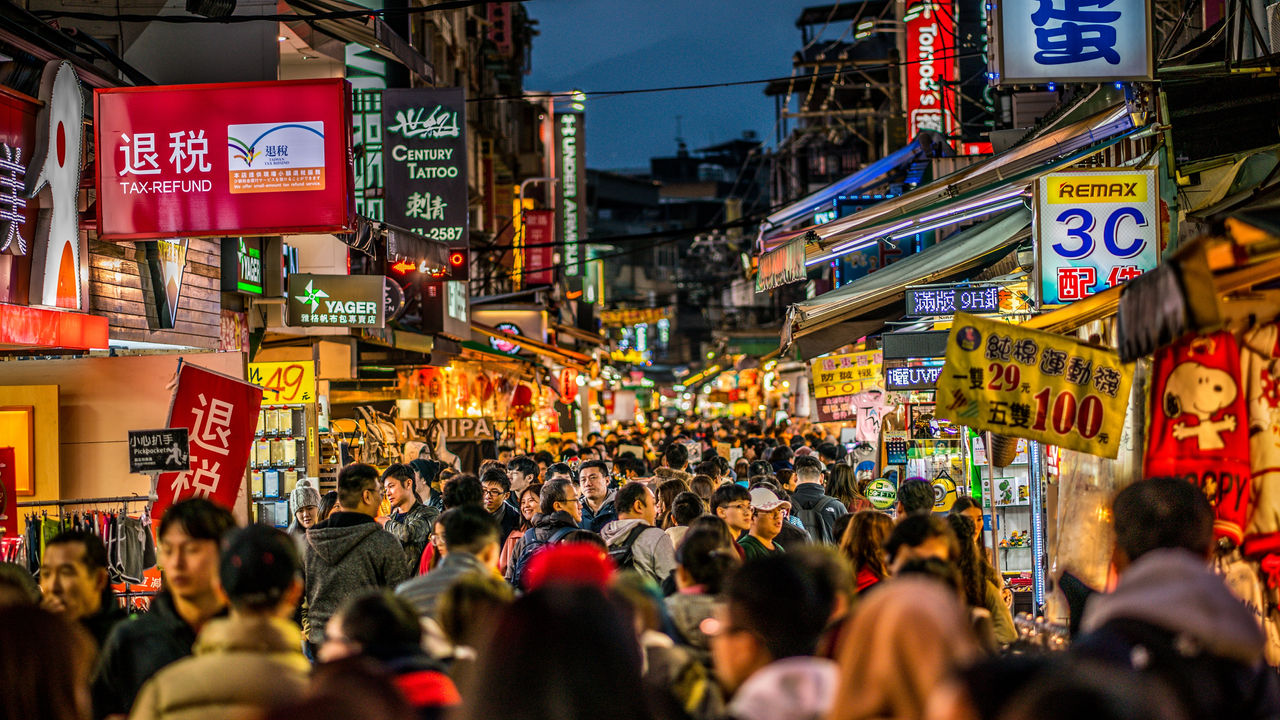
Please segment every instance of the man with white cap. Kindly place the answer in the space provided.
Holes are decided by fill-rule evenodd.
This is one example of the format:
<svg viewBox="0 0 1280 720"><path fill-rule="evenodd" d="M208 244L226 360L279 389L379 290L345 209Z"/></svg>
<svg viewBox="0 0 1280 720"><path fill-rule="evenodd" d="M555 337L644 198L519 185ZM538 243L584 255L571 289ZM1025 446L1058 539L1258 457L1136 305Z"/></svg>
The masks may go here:
<svg viewBox="0 0 1280 720"><path fill-rule="evenodd" d="M743 548L745 561L785 553L784 547L773 541L782 530L785 521L784 512L792 507L789 502L782 499L772 490L766 487L757 487L750 491L752 517L748 534L739 541L739 545Z"/></svg>

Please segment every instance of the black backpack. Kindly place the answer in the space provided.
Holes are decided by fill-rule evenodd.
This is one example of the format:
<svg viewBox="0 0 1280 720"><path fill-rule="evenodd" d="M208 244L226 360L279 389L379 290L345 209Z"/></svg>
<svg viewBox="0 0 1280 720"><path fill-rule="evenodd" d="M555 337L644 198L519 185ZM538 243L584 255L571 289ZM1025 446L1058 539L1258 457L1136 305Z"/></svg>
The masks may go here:
<svg viewBox="0 0 1280 720"><path fill-rule="evenodd" d="M560 542L569 533L579 528L572 526L567 526L558 529L545 538L540 537L536 529L529 530L525 535L519 556L515 562L514 570L511 574L511 578L518 587L524 587L523 575L529 559L542 547Z"/></svg>
<svg viewBox="0 0 1280 720"><path fill-rule="evenodd" d="M812 507L806 507L798 503L794 504L792 514L804 524L814 542L831 545L836 543L838 539L833 536L834 521L840 516L835 512L825 512L826 508L833 507L840 502L836 499L825 495Z"/></svg>
<svg viewBox="0 0 1280 720"><path fill-rule="evenodd" d="M651 526L639 523L626 536L621 546L610 548L608 554L615 564L618 570L632 569L635 565L633 546L643 532Z"/></svg>

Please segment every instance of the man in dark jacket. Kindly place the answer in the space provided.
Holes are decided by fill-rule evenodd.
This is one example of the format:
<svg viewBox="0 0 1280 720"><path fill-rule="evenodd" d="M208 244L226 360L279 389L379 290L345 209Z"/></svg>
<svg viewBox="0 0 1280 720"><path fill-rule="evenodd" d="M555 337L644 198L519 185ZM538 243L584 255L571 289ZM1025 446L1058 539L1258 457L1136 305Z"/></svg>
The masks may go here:
<svg viewBox="0 0 1280 720"><path fill-rule="evenodd" d="M558 542L570 532L579 529L582 515L581 502L576 489L571 481L563 479L554 479L544 484L540 496L540 514L534 516L534 527L525 533L512 552L513 561L508 565L507 580L518 587L523 585L522 576L525 567L532 554L546 545Z"/></svg>
<svg viewBox="0 0 1280 720"><path fill-rule="evenodd" d="M67 620L79 622L101 647L115 625L127 617L119 606L109 584L106 547L98 536L85 530L64 530L48 542L42 555L39 582L43 597L40 605L47 610L63 615Z"/></svg>
<svg viewBox="0 0 1280 720"><path fill-rule="evenodd" d="M438 599L462 576L471 573L494 575L500 549L498 529L491 516L482 509L468 505L446 511L438 520L444 531L443 543L447 553L438 566L426 574L408 580L396 587L396 594L408 600L422 616L435 618Z"/></svg>
<svg viewBox="0 0 1280 720"><path fill-rule="evenodd" d="M426 505L420 501L415 488L415 474L410 466L402 464L392 464L383 474L384 492L392 508L384 526L403 546L406 557L406 566L411 575L417 569L423 552L431 537L435 519L439 515L439 511Z"/></svg>
<svg viewBox="0 0 1280 720"><path fill-rule="evenodd" d="M518 506L513 506L509 500L511 485L506 472L500 468L494 467L484 472L480 478L484 508L490 515L499 528L501 538L505 538L520 525L521 518Z"/></svg>
<svg viewBox="0 0 1280 720"><path fill-rule="evenodd" d="M1213 549L1213 512L1203 493L1184 479L1156 478L1134 483L1117 494L1113 504L1116 538L1113 561L1121 577L1114 592L1094 595L1087 604L1081 627L1085 634L1072 644L1073 655L1122 666L1159 679L1182 702L1192 720L1219 718L1280 718L1280 682L1262 658L1266 639L1251 611L1228 590L1221 577L1212 571L1207 561Z"/></svg>
<svg viewBox="0 0 1280 720"><path fill-rule="evenodd" d="M579 470L580 495L585 499L581 507L580 528L598 533L609 523L619 519L615 501L616 493L609 491L609 476L607 463L598 459L584 463Z"/></svg>
<svg viewBox="0 0 1280 720"><path fill-rule="evenodd" d="M409 577L403 547L390 533L384 532L375 519L382 497L376 469L370 465L354 463L343 468L338 477L339 507L328 519L308 530L305 562L307 639L312 657L317 646L323 641L325 625L342 601L356 592L369 588L392 588Z"/></svg>
<svg viewBox="0 0 1280 720"><path fill-rule="evenodd" d="M824 493L822 469L821 463L814 457L808 455L794 459L796 487L791 493L791 514L802 522L814 542L830 545L837 543L839 539L834 536L833 528L837 519L849 513L840 501Z"/></svg>
<svg viewBox="0 0 1280 720"><path fill-rule="evenodd" d="M235 527L234 518L228 510L201 497L172 504L161 518L158 530L157 558L163 572L164 590L153 599L149 611L117 626L108 639L100 655L93 683L95 717L128 713L144 683L166 665L190 655L198 633L207 621L225 614L226 606L218 587L220 541Z"/></svg>

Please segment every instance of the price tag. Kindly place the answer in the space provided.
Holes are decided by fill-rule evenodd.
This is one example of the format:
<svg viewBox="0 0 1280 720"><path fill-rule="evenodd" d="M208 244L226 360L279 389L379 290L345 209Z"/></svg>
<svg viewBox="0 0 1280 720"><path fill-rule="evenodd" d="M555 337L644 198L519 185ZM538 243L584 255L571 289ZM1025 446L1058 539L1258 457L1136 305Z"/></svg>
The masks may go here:
<svg viewBox="0 0 1280 720"><path fill-rule="evenodd" d="M250 383L263 387L264 404L290 404L315 402L316 396L315 363L311 361L301 362L274 362L250 363L248 367L248 379Z"/></svg>

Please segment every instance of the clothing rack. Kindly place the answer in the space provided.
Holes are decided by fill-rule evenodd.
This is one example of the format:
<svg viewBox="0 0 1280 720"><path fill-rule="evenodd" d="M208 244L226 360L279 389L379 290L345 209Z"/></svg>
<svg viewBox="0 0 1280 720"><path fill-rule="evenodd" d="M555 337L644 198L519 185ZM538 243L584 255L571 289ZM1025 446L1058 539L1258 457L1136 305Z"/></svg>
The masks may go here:
<svg viewBox="0 0 1280 720"><path fill-rule="evenodd" d="M157 498L146 496L135 495L124 496L93 498L77 500L59 500L19 502L16 506L20 508L29 507L56 507L87 505L94 505L139 502L152 502Z"/></svg>

